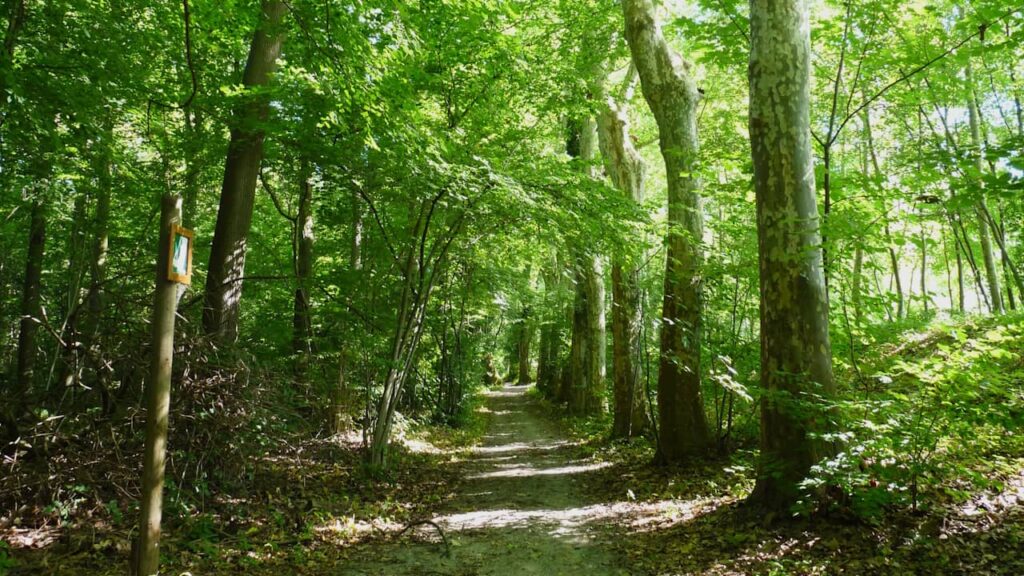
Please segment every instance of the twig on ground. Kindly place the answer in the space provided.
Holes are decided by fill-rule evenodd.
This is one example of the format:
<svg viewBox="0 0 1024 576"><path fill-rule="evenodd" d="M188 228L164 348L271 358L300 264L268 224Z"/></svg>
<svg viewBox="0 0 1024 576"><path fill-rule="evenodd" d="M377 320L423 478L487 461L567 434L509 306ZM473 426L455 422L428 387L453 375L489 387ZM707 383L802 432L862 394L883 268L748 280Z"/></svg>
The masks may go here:
<svg viewBox="0 0 1024 576"><path fill-rule="evenodd" d="M431 520L419 520L408 523L398 534L397 537L400 537L413 528L423 525L429 525L435 528L439 534L443 542L445 549L443 555L445 557L451 557L451 549L450 544L443 529L435 522Z"/></svg>

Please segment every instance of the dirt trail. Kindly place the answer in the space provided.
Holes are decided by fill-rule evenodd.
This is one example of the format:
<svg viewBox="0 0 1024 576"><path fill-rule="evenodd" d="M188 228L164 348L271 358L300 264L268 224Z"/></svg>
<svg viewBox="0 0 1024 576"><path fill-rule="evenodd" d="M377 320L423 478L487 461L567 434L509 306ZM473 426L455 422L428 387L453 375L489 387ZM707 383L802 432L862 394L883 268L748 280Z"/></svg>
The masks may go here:
<svg viewBox="0 0 1024 576"><path fill-rule="evenodd" d="M444 529L452 543L450 557L444 558L435 528L425 526L397 541L367 545L354 553L346 563L344 574L379 575L533 575L618 575L627 573L601 544L600 520L613 521L601 503L591 503L575 488L578 475L597 468L600 464L574 460L566 440L525 393L528 388L508 386L487 393L485 407L491 412L488 429L480 446L474 448L461 494L432 519Z"/></svg>

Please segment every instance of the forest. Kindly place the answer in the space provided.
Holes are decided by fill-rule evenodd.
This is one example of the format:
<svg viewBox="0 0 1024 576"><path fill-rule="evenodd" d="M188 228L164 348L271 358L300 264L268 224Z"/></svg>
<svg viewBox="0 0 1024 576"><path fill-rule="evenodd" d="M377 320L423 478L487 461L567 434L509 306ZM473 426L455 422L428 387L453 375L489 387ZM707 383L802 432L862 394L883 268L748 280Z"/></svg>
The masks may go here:
<svg viewBox="0 0 1024 576"><path fill-rule="evenodd" d="M0 575L683 575L1022 575L1024 563L1024 5L1001 0L2 0L0 18Z"/></svg>

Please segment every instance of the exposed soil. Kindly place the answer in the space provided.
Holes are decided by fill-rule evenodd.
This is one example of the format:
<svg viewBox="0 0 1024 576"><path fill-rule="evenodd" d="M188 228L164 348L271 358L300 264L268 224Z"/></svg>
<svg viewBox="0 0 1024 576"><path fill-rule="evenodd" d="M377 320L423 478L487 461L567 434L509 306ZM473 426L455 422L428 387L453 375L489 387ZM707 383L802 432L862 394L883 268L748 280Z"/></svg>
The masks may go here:
<svg viewBox="0 0 1024 576"><path fill-rule="evenodd" d="M432 519L451 541L448 555L435 526L422 524L398 540L368 544L354 551L345 564L345 574L458 575L507 575L542 574L550 576L575 574L612 575L628 573L603 542L608 533L599 529L600 521L621 510L588 500L578 481L578 475L604 466L600 462L582 459L534 400L527 396L525 387L508 386L486 394L485 409L490 413L487 432L481 445L473 449L466 467L468 473L459 495Z"/></svg>

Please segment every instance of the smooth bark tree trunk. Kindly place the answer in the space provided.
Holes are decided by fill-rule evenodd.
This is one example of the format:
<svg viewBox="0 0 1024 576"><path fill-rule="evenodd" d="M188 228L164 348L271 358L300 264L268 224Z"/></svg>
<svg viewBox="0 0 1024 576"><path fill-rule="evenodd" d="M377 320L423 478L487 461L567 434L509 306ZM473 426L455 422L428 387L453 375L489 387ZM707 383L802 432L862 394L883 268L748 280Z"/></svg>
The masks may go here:
<svg viewBox="0 0 1024 576"><path fill-rule="evenodd" d="M171 226L181 222L182 200L180 196L165 195L162 199L160 238L157 248L156 285L152 326L152 343L149 378L146 385L146 434L143 462L139 531L135 573L139 576L151 576L158 573L160 550L162 503L169 422L169 413L172 373L174 327L178 297L178 285L167 278Z"/></svg>
<svg viewBox="0 0 1024 576"><path fill-rule="evenodd" d="M183 213L182 221L185 228L194 228L196 221L200 188L201 165L199 152L202 145L202 114L194 109L190 108L185 111L185 158L186 166L184 178Z"/></svg>
<svg viewBox="0 0 1024 576"><path fill-rule="evenodd" d="M1004 312L999 274L994 254L989 223L986 217L987 209L984 191L983 189L975 205L975 210L978 223L980 245L988 286L990 308L993 313L1000 314ZM974 157L980 174L985 171L984 149L981 137L981 121L977 98L972 93L969 103L969 121ZM973 83L970 63L966 69L967 86L973 90Z"/></svg>
<svg viewBox="0 0 1024 576"><path fill-rule="evenodd" d="M403 278L387 371L381 396L378 400L370 445L370 464L376 471L387 468L389 447L394 414L402 395L405 382L412 369L424 329L424 322L431 293L439 274L447 263L449 251L454 240L460 232L466 213L460 214L455 221L448 226L445 237L435 238L436 245L428 251L427 247L431 218L445 193L443 191L431 200L422 202L409 237L417 241L408 245L400 256L403 273ZM430 260L423 260L423 254L431 254Z"/></svg>
<svg viewBox="0 0 1024 576"><path fill-rule="evenodd" d="M954 238L954 242L953 247L955 255L957 275L957 284L958 288L957 299L957 311L962 314L965 313L965 284L963 266L963 260L955 227L951 224L951 228Z"/></svg>
<svg viewBox="0 0 1024 576"><path fill-rule="evenodd" d="M863 266L864 252L862 244L858 243L855 249L853 272L852 286L851 290L852 294L852 303L854 310L854 323L857 328L861 327L863 316L863 305L862 301L863 283Z"/></svg>
<svg viewBox="0 0 1024 576"><path fill-rule="evenodd" d="M979 300L978 305L979 311L985 308L991 310L991 306L986 288L973 251L967 231L962 218L959 212L954 212L950 217L957 240L960 244L960 249L966 260L974 281L977 295Z"/></svg>
<svg viewBox="0 0 1024 576"><path fill-rule="evenodd" d="M775 512L787 511L801 496L800 484L812 466L829 453L829 448L814 435L827 429L827 413L822 399L833 395L833 385L827 302L823 270L820 228L816 202L810 130L810 46L808 8L805 0L751 0L751 45L749 67L750 93L750 128L758 222L761 311L761 451L752 501Z"/></svg>
<svg viewBox="0 0 1024 576"><path fill-rule="evenodd" d="M245 262L247 236L251 225L256 186L263 155L264 130L260 125L269 115L269 101L261 96L250 99L237 113L229 144L215 232L212 244L204 297L203 324L205 332L221 343L234 343L239 335L239 313ZM245 88L258 88L266 85L276 68L283 41L282 18L286 11L285 3L279 0L262 0L260 24L253 38L243 78Z"/></svg>
<svg viewBox="0 0 1024 576"><path fill-rule="evenodd" d="M920 282L921 295L923 304L923 309L925 313L929 312L930 299L927 288L927 242L928 240L922 214L922 220L920 232L921 250L921 259Z"/></svg>
<svg viewBox="0 0 1024 576"><path fill-rule="evenodd" d="M702 291L700 246L703 234L702 208L697 175L698 150L697 111L700 95L691 72L691 65L674 52L663 36L653 0L624 0L625 35L640 79L642 91L659 127L659 143L665 165L668 190L668 230L658 378L659 462L672 463L707 454L714 444L708 425L701 391Z"/></svg>
<svg viewBox="0 0 1024 576"><path fill-rule="evenodd" d="M304 382L308 377L309 364L313 353L313 347L311 311L311 290L314 260L314 246L315 240L314 229L312 172L307 162L303 162L300 186L299 203L295 227L295 263L296 285L293 316L293 351L296 356L295 370L297 378Z"/></svg>
<svg viewBox="0 0 1024 576"><path fill-rule="evenodd" d="M892 278L896 293L897 305L896 318L901 319L906 316L905 307L905 298L901 276L899 255L894 245L888 216L886 214L884 225L884 233L888 252Z"/></svg>

